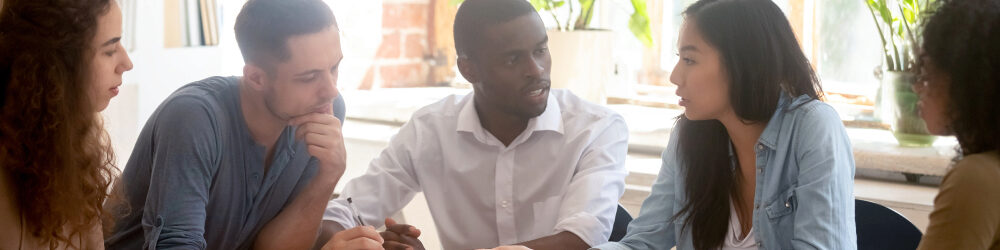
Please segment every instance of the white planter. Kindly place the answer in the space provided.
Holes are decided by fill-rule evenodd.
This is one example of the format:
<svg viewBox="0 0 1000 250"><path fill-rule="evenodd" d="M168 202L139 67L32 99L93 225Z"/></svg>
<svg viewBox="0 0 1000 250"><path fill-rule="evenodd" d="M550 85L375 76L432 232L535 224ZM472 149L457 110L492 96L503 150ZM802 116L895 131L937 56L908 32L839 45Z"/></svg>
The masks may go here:
<svg viewBox="0 0 1000 250"><path fill-rule="evenodd" d="M588 101L599 104L605 104L607 97L605 87L611 80L614 72L614 67L612 55L614 35L613 31L599 30L575 31L566 32L554 30L548 30L549 40L548 44L552 59L551 79L553 88L568 89L576 95Z"/></svg>

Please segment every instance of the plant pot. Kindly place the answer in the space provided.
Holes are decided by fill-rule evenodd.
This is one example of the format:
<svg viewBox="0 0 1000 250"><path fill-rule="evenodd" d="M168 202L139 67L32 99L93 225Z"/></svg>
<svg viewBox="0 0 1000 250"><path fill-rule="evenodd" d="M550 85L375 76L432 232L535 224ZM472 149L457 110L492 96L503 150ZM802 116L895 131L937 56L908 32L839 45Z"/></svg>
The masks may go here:
<svg viewBox="0 0 1000 250"><path fill-rule="evenodd" d="M605 104L607 98L605 86L611 81L614 71L612 55L614 32L606 30L586 30L566 31L551 30L547 32L549 39L548 45L552 60L551 72L552 88L568 89L576 95L588 101L599 104Z"/></svg>
<svg viewBox="0 0 1000 250"><path fill-rule="evenodd" d="M937 138L929 133L925 123L919 114L917 106L918 98L917 94L913 92L911 87L916 78L914 74L906 72L887 71L883 73L880 90L881 97L882 121L890 125L893 134L901 146L908 147L928 147L932 145Z"/></svg>

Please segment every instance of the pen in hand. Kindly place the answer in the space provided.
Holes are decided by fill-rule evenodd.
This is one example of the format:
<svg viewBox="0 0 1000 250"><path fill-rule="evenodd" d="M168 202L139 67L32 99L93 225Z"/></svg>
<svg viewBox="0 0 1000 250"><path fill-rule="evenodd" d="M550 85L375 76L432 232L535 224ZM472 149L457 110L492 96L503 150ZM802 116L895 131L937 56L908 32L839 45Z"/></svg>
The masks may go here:
<svg viewBox="0 0 1000 250"><path fill-rule="evenodd" d="M359 212L355 206L354 207L352 199L353 198L349 197L347 199L349 207L354 215L354 219L355 219L359 226L365 226L365 224L361 218L361 216Z"/></svg>

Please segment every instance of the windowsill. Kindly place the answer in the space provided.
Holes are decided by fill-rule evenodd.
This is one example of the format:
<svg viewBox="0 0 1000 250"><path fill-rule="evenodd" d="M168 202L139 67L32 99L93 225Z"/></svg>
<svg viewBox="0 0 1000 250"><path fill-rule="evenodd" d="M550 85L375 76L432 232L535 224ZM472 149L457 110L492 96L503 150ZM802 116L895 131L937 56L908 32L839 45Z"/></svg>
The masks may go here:
<svg viewBox="0 0 1000 250"><path fill-rule="evenodd" d="M856 127L857 123L865 127L871 127L869 123L849 121L847 130L853 146L857 169L870 169L897 173L932 176L943 176L956 153L954 149L958 141L953 137L940 137L932 148L914 148L900 147L890 132L884 129ZM443 88L410 88L344 91L344 95L347 101L347 115L350 119L383 124L397 127L409 120L411 114L424 106L437 101L449 95L471 93L471 89L441 87ZM630 104L611 104L607 106L625 117L630 133L629 152L657 156L664 150L676 117L683 112L679 109ZM651 165L654 176L659 164ZM392 135L369 135L373 136L387 137Z"/></svg>

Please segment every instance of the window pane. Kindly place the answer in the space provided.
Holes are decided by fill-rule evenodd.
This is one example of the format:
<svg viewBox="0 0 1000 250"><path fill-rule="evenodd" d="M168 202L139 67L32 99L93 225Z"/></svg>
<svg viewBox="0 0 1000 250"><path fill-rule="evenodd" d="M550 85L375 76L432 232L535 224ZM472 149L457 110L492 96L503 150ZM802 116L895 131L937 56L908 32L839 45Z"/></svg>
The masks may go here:
<svg viewBox="0 0 1000 250"><path fill-rule="evenodd" d="M874 96L877 87L877 81L873 75L874 69L881 64L880 50L881 44L870 14L863 1L851 0L834 0L830 1L817 1L820 13L818 34L819 46L818 72L824 83L825 91L859 95Z"/></svg>
<svg viewBox="0 0 1000 250"><path fill-rule="evenodd" d="M668 16L662 19L669 23L663 26L664 28L663 42L665 46L661 58L661 69L669 71L674 67L678 59L676 54L677 52L677 40L680 27L683 22L683 18L681 14L689 5L693 4L697 0L675 0L670 4L666 5L666 10L664 11Z"/></svg>

